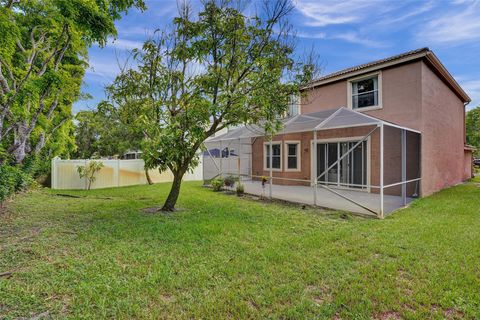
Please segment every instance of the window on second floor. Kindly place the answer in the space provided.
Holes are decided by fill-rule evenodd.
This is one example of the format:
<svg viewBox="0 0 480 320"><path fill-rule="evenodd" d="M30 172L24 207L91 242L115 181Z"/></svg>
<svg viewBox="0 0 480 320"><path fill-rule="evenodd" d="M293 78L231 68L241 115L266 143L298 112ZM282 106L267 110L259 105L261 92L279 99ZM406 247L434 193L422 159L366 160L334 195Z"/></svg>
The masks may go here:
<svg viewBox="0 0 480 320"><path fill-rule="evenodd" d="M349 103L352 109L373 108L377 107L381 107L381 79L379 74L374 74L363 78L355 79L349 81L350 90L349 91L350 95L349 99Z"/></svg>
<svg viewBox="0 0 480 320"><path fill-rule="evenodd" d="M287 114L287 117L292 117L297 115L300 114L300 96L296 95L292 95L290 98Z"/></svg>

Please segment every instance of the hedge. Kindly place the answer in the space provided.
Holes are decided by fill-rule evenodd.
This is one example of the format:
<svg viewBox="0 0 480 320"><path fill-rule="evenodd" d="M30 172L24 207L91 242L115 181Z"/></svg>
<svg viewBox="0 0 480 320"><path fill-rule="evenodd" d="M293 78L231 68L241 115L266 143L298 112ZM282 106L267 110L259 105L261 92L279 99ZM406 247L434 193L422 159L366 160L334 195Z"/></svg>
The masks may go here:
<svg viewBox="0 0 480 320"><path fill-rule="evenodd" d="M0 203L1 205L4 201L15 193L25 190L29 187L33 180L30 175L24 172L18 167L11 166L5 165L0 165Z"/></svg>

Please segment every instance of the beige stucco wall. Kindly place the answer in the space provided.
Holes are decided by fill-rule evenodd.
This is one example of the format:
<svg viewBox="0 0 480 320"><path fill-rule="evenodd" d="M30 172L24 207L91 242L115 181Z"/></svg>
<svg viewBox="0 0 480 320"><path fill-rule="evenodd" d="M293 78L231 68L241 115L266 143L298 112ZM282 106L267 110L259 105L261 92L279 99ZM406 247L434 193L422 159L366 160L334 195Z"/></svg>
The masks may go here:
<svg viewBox="0 0 480 320"><path fill-rule="evenodd" d="M465 137L464 122L465 116L463 103L458 96L453 93L447 86L426 64L422 64L422 125L421 129L422 133L422 195L428 195L441 189L461 182L464 178L464 147Z"/></svg>
<svg viewBox="0 0 480 320"><path fill-rule="evenodd" d="M382 83L382 102L383 108L378 110L372 110L365 113L384 120L389 121L407 126L413 129L419 130L422 124L421 120L422 114L421 110L422 96L422 62L418 61L413 63L395 67L381 71ZM302 101L302 113L308 113L323 110L327 110L347 106L347 90L348 80L343 80L335 83L325 85L309 91Z"/></svg>
<svg viewBox="0 0 480 320"><path fill-rule="evenodd" d="M393 67L381 71L382 83L382 109L365 111L369 115L407 127L418 130L422 132L421 145L421 172L422 180L421 195L425 196L449 186L454 185L465 179L468 175L464 149L465 136L464 121L464 106L462 101L422 60L411 63ZM347 90L348 80L343 80L334 83L325 85L309 91L307 95L302 101L302 113L331 109L347 105ZM391 157L398 158L396 154L387 155L386 162ZM385 179L390 180L388 171ZM376 181L376 176L371 178Z"/></svg>

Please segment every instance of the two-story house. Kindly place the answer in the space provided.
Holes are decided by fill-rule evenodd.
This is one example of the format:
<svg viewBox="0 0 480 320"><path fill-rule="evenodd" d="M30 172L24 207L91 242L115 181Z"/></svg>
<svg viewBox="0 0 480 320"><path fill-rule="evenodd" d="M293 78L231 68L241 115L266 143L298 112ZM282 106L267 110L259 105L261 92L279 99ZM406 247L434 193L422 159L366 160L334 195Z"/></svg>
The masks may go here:
<svg viewBox="0 0 480 320"><path fill-rule="evenodd" d="M423 48L343 70L316 79L303 89L303 94L296 115L285 121L283 130L270 139L266 139L259 128L242 128L234 130L216 139L227 144L238 139L237 150L250 143L245 149L250 156L249 173L243 168L233 169L256 179L265 175L274 185L317 186L340 190L348 189L382 195L381 211L383 211L383 194L406 198L429 195L446 187L459 183L472 176L472 150L465 145L465 107L471 100L431 50Z"/></svg>

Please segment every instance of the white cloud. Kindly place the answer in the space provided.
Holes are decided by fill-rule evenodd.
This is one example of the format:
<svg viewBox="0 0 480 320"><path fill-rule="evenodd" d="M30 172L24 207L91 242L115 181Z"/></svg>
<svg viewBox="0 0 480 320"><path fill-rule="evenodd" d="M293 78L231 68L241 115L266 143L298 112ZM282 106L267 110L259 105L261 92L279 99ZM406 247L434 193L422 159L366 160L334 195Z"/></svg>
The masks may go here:
<svg viewBox="0 0 480 320"><path fill-rule="evenodd" d="M418 34L417 40L427 43L451 45L463 43L467 41L476 41L480 40L480 2L466 2L469 4L466 7L461 9L457 7L444 13L426 24L426 26L421 28Z"/></svg>
<svg viewBox="0 0 480 320"><path fill-rule="evenodd" d="M297 31L296 36L300 38L315 39L324 39L326 38L326 34L323 32L305 33L307 32L298 32Z"/></svg>
<svg viewBox="0 0 480 320"><path fill-rule="evenodd" d="M86 71L86 73L91 79L92 77L97 78L97 82L104 82L108 83L112 81L120 72L120 64L124 63L122 59L115 55L112 59L105 59L104 50L94 55L91 56L89 62L89 67Z"/></svg>
<svg viewBox="0 0 480 320"><path fill-rule="evenodd" d="M429 1L427 2L421 6L417 7L416 6L414 10L404 13L404 14L397 17L390 17L386 19L383 19L379 22L384 25L387 24L391 24L395 23L402 22L408 19L412 19L412 18L420 15L430 11L434 8L436 3L433 2L433 1Z"/></svg>
<svg viewBox="0 0 480 320"><path fill-rule="evenodd" d="M480 105L480 80L478 80L474 79L474 80L459 80L460 84L462 87L470 97L472 101L469 105L470 109L479 105ZM463 77L459 78L463 79Z"/></svg>
<svg viewBox="0 0 480 320"><path fill-rule="evenodd" d="M338 33L328 38L343 40L351 43L358 44L368 47L379 48L384 48L389 46L386 43L368 38L361 35L357 32L347 32L343 33Z"/></svg>
<svg viewBox="0 0 480 320"><path fill-rule="evenodd" d="M295 35L300 38L315 39L321 39L340 40L356 44L359 44L367 47L378 48L384 48L389 46L386 43L379 41L374 40L364 36L357 32L353 31L349 32L331 33L333 34L322 32L314 32L312 33L300 32Z"/></svg>
<svg viewBox="0 0 480 320"><path fill-rule="evenodd" d="M136 48L140 48L144 45L142 41L131 40L125 39L113 39L106 45L109 47L113 47L120 50L132 50Z"/></svg>
<svg viewBox="0 0 480 320"><path fill-rule="evenodd" d="M305 22L305 25L318 27L330 25L334 25L352 23L363 19L363 10L375 3L367 1L317 1L299 0L296 5L298 11L308 18Z"/></svg>

